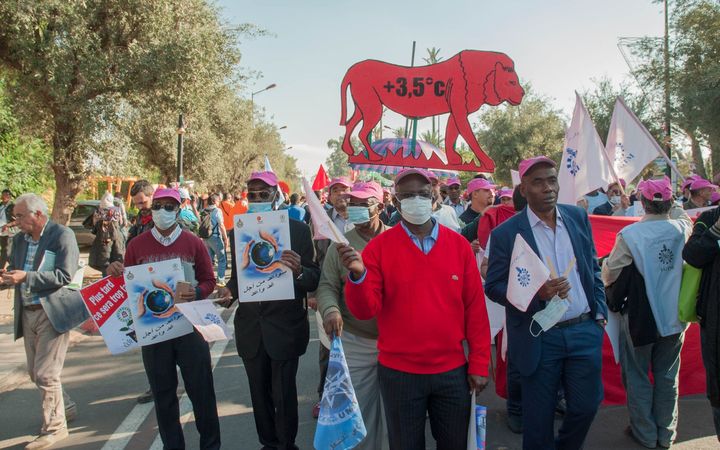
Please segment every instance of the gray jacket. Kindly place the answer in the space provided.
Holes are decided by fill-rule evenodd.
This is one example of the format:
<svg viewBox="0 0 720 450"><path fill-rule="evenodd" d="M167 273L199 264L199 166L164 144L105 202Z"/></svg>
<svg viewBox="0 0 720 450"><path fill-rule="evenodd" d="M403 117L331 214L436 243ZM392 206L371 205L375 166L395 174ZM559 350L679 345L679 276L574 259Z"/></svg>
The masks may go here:
<svg viewBox="0 0 720 450"><path fill-rule="evenodd" d="M84 321L89 317L79 292L65 288L70 282L73 276L78 269L79 255L79 250L74 233L67 227L53 222L49 220L39 242L34 263L34 271L27 271L27 284L31 292L40 296L43 308L54 328L60 333L67 332ZM8 270L23 270L28 244L25 238L25 233L20 232L13 239L12 253ZM15 309L14 326L15 340L23 336L22 323L22 310L21 285L16 285L14 301ZM37 271L44 255L47 250L55 253L55 269L51 271Z"/></svg>

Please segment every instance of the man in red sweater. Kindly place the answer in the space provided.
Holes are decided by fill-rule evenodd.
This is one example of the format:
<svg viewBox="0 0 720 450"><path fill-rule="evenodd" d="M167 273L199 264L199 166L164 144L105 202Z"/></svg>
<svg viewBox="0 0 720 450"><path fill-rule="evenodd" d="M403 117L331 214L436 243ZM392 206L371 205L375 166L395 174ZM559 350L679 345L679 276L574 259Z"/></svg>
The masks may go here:
<svg viewBox="0 0 720 450"><path fill-rule="evenodd" d="M179 416L176 366L180 367L186 391L192 403L197 427L200 437L200 450L220 449L221 441L209 346L196 331L174 339L142 347L142 358L153 396L159 431L165 449L186 448ZM190 232L181 229L177 223L180 203L179 191L171 189L157 189L153 194L151 207L154 226L150 231L140 234L129 243L123 264L115 261L107 268L110 276L121 276L125 267L177 258L182 261L187 280L195 289L176 293L176 301L184 302L208 298L215 288L215 277L208 253L202 241Z"/></svg>
<svg viewBox="0 0 720 450"><path fill-rule="evenodd" d="M345 284L346 303L353 315L362 321L377 317L378 332L378 376L386 414L391 449L410 449L425 448L425 416L429 414L433 435L441 449L465 449L470 405L470 390L481 391L487 384L490 344L489 327L483 290L474 254L464 237L437 223L432 217L432 185L427 173L420 169L406 169L396 177L394 203L402 217L401 224L372 239L360 255L353 247L338 245L338 252L343 264L349 271L349 282ZM463 340L468 341L469 355L467 359L463 347Z"/></svg>

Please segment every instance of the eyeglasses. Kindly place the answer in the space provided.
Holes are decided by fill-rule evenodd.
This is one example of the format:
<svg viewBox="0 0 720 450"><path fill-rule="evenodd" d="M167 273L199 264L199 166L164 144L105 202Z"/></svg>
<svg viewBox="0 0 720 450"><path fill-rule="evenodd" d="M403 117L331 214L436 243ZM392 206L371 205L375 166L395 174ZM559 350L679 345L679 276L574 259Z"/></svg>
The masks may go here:
<svg viewBox="0 0 720 450"><path fill-rule="evenodd" d="M411 197L419 196L423 198L430 199L434 196L433 195L432 191L421 191L419 192L396 192L395 196L400 201L404 199L413 198Z"/></svg>
<svg viewBox="0 0 720 450"><path fill-rule="evenodd" d="M160 211L158 210L163 209L168 212L172 212L177 210L178 206L179 205L169 204L171 203L161 204L156 203L152 204L151 209L155 211Z"/></svg>
<svg viewBox="0 0 720 450"><path fill-rule="evenodd" d="M248 201L254 202L255 201L268 201L272 199L275 195L275 191L267 190L261 190L259 191L248 191L247 196Z"/></svg>

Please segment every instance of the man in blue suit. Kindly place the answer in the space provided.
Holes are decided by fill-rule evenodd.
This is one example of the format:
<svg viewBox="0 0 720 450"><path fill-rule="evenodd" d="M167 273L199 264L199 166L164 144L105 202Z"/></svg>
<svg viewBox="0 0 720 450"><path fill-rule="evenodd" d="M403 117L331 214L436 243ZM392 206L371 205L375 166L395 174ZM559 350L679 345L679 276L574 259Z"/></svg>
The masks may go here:
<svg viewBox="0 0 720 450"><path fill-rule="evenodd" d="M490 255L485 290L490 299L505 306L509 356L522 376L523 420L523 449L577 449L581 447L603 397L601 374L601 351L607 315L604 290L588 217L584 210L575 206L557 205L559 187L555 162L543 156L522 161L519 168L521 178L520 191L529 204L526 208L499 226L491 234L492 250ZM554 270L568 275L550 279L539 289L525 313L514 307L507 299L508 278L515 237L519 233L542 261L551 261ZM567 409L558 437L554 436L553 420L559 386L564 387ZM560 302L568 306L566 310L552 319L549 324L546 320L553 308L545 309L547 305L557 306ZM564 300L550 300L557 296ZM546 329L542 331L540 324L544 324Z"/></svg>

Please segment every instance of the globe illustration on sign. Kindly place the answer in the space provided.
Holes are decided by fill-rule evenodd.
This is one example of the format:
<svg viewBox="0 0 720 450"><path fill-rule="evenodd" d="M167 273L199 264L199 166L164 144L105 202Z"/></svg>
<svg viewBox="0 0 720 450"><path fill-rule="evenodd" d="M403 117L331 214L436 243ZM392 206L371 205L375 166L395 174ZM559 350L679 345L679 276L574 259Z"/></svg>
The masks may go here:
<svg viewBox="0 0 720 450"><path fill-rule="evenodd" d="M253 263L259 268L264 268L269 266L274 260L276 252L275 247L271 243L261 240L252 245L250 252L250 257Z"/></svg>
<svg viewBox="0 0 720 450"><path fill-rule="evenodd" d="M169 292L163 289L157 289L152 291L147 292L144 299L146 308L154 314L161 314L169 310L173 304L173 299Z"/></svg>

